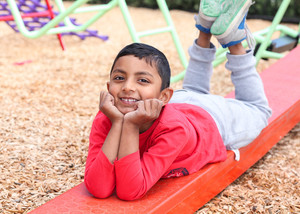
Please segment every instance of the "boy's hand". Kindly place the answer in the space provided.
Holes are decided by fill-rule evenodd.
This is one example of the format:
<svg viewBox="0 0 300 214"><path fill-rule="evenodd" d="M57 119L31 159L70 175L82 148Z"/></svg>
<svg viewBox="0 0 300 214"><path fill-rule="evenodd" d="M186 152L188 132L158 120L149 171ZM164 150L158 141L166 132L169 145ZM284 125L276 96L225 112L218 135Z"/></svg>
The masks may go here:
<svg viewBox="0 0 300 214"><path fill-rule="evenodd" d="M157 99L150 99L146 100L137 102L137 109L133 111L129 112L125 114L122 129L118 154L118 159L120 159L139 150L139 133L148 129L152 122L159 117L163 104L163 102Z"/></svg>
<svg viewBox="0 0 300 214"><path fill-rule="evenodd" d="M105 91L101 91L100 96L99 110L103 113L113 122L117 120L123 120L124 116L116 107L114 104L114 100L113 96L109 93Z"/></svg>
<svg viewBox="0 0 300 214"><path fill-rule="evenodd" d="M148 100L140 101L139 101L137 105L137 109L134 111L127 113L124 118L127 121L125 122L130 122L134 124L139 127L140 127L146 123L150 122L158 118L160 114L163 104L163 102L157 99L146 99Z"/></svg>

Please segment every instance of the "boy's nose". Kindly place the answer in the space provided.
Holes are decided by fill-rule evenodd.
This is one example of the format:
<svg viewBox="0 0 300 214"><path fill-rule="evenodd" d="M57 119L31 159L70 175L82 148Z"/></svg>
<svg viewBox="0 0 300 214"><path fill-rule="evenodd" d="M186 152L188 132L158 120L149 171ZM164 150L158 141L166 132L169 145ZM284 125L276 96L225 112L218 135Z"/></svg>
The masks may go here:
<svg viewBox="0 0 300 214"><path fill-rule="evenodd" d="M133 81L126 81L123 86L123 90L126 91L135 91L135 85Z"/></svg>

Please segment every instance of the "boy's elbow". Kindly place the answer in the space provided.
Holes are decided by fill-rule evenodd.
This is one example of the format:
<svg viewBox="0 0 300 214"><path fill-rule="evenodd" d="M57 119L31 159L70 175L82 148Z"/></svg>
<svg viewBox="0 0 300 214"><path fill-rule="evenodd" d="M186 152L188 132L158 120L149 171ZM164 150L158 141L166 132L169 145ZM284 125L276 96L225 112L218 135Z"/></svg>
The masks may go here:
<svg viewBox="0 0 300 214"><path fill-rule="evenodd" d="M123 200L128 201L136 200L142 198L145 194L146 193L142 194L135 194L131 192L123 191L118 191L117 189L116 193L119 199Z"/></svg>
<svg viewBox="0 0 300 214"><path fill-rule="evenodd" d="M94 197L100 199L104 199L109 197L111 196L110 192L109 194L107 194L99 193L101 194L97 193L93 194L91 193Z"/></svg>
<svg viewBox="0 0 300 214"><path fill-rule="evenodd" d="M131 195L127 194L125 194L121 193L121 194L117 192L117 195L119 199L126 201L130 201L138 199L139 198L132 197Z"/></svg>
<svg viewBox="0 0 300 214"><path fill-rule="evenodd" d="M89 184L89 183L85 178L84 182L87 189L93 196L100 199L104 199L107 198L112 195L113 191L114 190L110 190L106 189L106 190L103 188L95 186L97 185Z"/></svg>

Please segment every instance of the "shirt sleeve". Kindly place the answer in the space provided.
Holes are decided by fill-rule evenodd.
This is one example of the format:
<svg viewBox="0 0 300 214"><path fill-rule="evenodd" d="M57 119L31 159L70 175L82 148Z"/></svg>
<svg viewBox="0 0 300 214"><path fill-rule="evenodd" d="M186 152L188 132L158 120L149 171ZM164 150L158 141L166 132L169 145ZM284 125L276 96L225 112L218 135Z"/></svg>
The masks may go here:
<svg viewBox="0 0 300 214"><path fill-rule="evenodd" d="M171 128L165 126L155 139L151 139L151 146L148 151L144 152L142 157L140 157L140 153L136 152L126 156L115 162L116 182L116 192L119 198L125 200L134 200L143 197L147 192L162 176L174 161L181 151L189 139L189 131L182 126L178 126Z"/></svg>
<svg viewBox="0 0 300 214"><path fill-rule="evenodd" d="M90 138L89 150L86 162L85 174L84 181L87 188L91 194L98 198L105 198L111 195L115 188L115 171L114 166L108 159L101 149L107 135L111 126L110 122L104 114L99 113L96 117L94 121L91 129Z"/></svg>

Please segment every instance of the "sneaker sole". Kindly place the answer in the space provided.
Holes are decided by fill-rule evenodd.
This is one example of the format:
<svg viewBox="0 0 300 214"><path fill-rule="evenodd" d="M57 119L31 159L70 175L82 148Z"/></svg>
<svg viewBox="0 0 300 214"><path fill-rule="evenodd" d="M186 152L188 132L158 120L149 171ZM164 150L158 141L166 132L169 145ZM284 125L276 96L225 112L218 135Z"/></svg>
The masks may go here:
<svg viewBox="0 0 300 214"><path fill-rule="evenodd" d="M203 27L208 28L210 28L215 20L218 18L216 17L207 16L201 12L199 12L199 17L200 15L202 22L201 20Z"/></svg>
<svg viewBox="0 0 300 214"><path fill-rule="evenodd" d="M237 14L229 26L223 34L218 34L220 35L213 34L215 35L217 39L222 39L228 36L235 27L240 24L246 14L247 11L250 7L252 3L252 0L247 0L243 6Z"/></svg>
<svg viewBox="0 0 300 214"><path fill-rule="evenodd" d="M210 21L215 21L216 20L218 16L208 16L203 13L204 12L199 12L199 15L204 19Z"/></svg>
<svg viewBox="0 0 300 214"><path fill-rule="evenodd" d="M220 16L220 10L218 14L216 14L216 7L214 10L214 14L210 14L211 11L208 11L204 9L204 5L206 4L210 4L205 2L209 2L213 0L201 0L200 5L200 7L199 12L203 12L202 13L205 17L206 18L211 17L218 18L216 17ZM220 3L219 1L218 4Z"/></svg>

